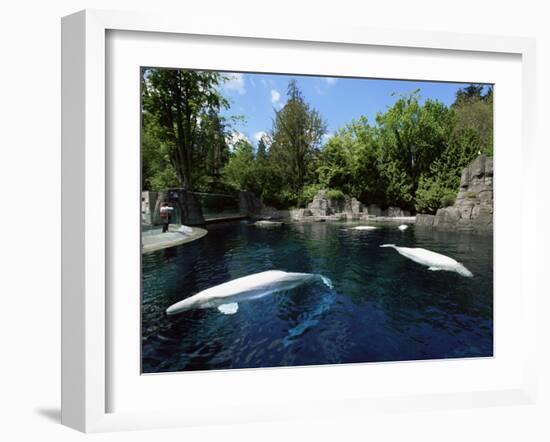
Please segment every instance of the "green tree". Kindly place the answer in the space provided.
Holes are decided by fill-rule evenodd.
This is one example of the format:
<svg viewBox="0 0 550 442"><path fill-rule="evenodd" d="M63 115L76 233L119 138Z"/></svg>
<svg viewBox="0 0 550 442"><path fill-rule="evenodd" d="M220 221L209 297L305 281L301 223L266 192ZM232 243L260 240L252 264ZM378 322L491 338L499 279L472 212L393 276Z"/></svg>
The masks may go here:
<svg viewBox="0 0 550 442"><path fill-rule="evenodd" d="M475 86L475 92L466 93L462 90L458 90L456 99L452 106L454 113L454 123L452 136L455 141L465 137L477 153L482 153L488 156L493 156L493 88L489 87L485 95L482 92L482 86Z"/></svg>
<svg viewBox="0 0 550 442"><path fill-rule="evenodd" d="M228 161L223 171L225 180L230 184L241 190L247 190L255 192L262 192L257 179L257 170L253 146L246 140L239 140L236 143Z"/></svg>
<svg viewBox="0 0 550 442"><path fill-rule="evenodd" d="M223 191L225 186L223 182L222 171L230 156L229 147L227 143L227 139L230 126L226 118L222 117L215 110L210 109L206 115L200 119L200 128L198 135L196 154L193 169L193 180L195 188L202 191L212 191L216 192Z"/></svg>
<svg viewBox="0 0 550 442"><path fill-rule="evenodd" d="M256 155L258 160L263 160L261 161L267 160L267 139L265 135L263 135L258 142L257 153Z"/></svg>
<svg viewBox="0 0 550 442"><path fill-rule="evenodd" d="M483 85L477 84L471 84L465 88L458 90L456 94L455 104L460 104L465 103L471 101L477 101L483 99Z"/></svg>
<svg viewBox="0 0 550 442"><path fill-rule="evenodd" d="M457 92L456 99L451 107L452 123L446 149L434 160L429 169L422 174L416 196L416 211L428 213L435 213L437 209L452 204L457 194L460 182L461 171L481 153L492 157L493 147L493 91L491 86L484 95L482 85L471 85Z"/></svg>
<svg viewBox="0 0 550 442"><path fill-rule="evenodd" d="M317 169L319 176L319 182L326 188L340 189L347 194L369 202L381 204L385 203L385 185L382 180L380 172L380 151L378 143L378 132L376 128L370 126L366 117L362 117L358 120L354 120L338 131L324 146L320 158L320 163Z"/></svg>
<svg viewBox="0 0 550 442"><path fill-rule="evenodd" d="M166 143L159 139L158 134L159 130L158 126L148 115L144 114L142 122L143 127L142 132L141 150L142 166L142 190L162 190L171 187L177 187L179 183L178 178L173 167L170 162L169 155L169 148Z"/></svg>
<svg viewBox="0 0 550 442"><path fill-rule="evenodd" d="M376 118L380 133L380 151L382 158L381 174L387 182L388 189L387 193L388 203L394 203L399 204L406 208L414 210L414 200L416 192L423 174L430 170L431 164L446 150L452 127L452 112L441 101L427 100L421 105L418 90L411 94L400 97L393 106L384 113L379 113Z"/></svg>
<svg viewBox="0 0 550 442"><path fill-rule="evenodd" d="M153 127L156 139L163 144L165 152L181 186L192 191L194 184L194 162L200 154L200 147L199 142L203 136L201 132L201 122L212 118L213 113L217 114L221 108L229 107L227 100L219 93L219 86L224 78L218 73L176 69L155 69L149 68L142 70L142 106L143 112L151 122L149 128Z"/></svg>
<svg viewBox="0 0 550 442"><path fill-rule="evenodd" d="M313 179L314 163L320 147L323 136L326 132L326 124L317 110L313 109L305 100L296 82L293 80L289 82L287 94L287 101L281 110L276 111L271 137L271 145L269 151L269 158L272 168L281 178L288 190L298 193L308 181Z"/></svg>

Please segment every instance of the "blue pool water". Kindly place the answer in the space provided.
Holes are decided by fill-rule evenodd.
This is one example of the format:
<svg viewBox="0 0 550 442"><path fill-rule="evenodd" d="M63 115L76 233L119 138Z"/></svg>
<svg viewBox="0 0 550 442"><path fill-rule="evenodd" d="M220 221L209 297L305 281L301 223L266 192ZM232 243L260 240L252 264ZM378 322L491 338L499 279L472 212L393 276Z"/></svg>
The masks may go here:
<svg viewBox="0 0 550 442"><path fill-rule="evenodd" d="M142 259L142 372L147 373L198 370L306 365L493 356L493 236L437 232L412 227L401 233L393 223L372 231L348 230L351 225L342 223L315 223L287 225L281 228L258 228L241 222L208 226L209 234L195 242L145 255ZM200 291L236 278L271 269L320 274L330 279L333 288L320 280L291 290L240 303L238 313L224 316L217 309L195 310L169 317L164 312L168 306ZM432 271L400 255L394 249L378 247L385 243L394 243L400 246L421 247L449 256L464 264L475 275L472 279L447 271Z"/></svg>

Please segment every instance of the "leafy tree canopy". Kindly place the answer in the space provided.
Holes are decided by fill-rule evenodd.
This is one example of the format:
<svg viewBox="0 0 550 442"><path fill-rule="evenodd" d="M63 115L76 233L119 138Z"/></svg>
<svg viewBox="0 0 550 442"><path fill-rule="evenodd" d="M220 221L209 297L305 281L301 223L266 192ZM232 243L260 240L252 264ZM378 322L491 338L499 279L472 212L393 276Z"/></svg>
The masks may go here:
<svg viewBox="0 0 550 442"><path fill-rule="evenodd" d="M267 204L280 208L305 206L319 189L329 189L332 195L351 195L367 204L375 203L381 206L398 206L415 212L434 213L439 208L452 204L457 193L462 169L480 154L491 156L493 148L493 88L474 84L458 91L454 103L449 107L436 100L422 100L419 90L398 97L392 106L377 114L373 124L363 116L351 121L326 140L327 125L320 113L309 104L295 81L289 82L286 103L281 109L274 109L273 125L270 131L260 138L256 149L247 139L241 139L230 147L228 141L235 118L222 118L221 111L230 105L220 92L220 86L226 79L218 73L180 70L148 69L143 71L142 154L142 181L144 189L158 190L178 186L205 191L232 192L240 189L253 191Z"/></svg>

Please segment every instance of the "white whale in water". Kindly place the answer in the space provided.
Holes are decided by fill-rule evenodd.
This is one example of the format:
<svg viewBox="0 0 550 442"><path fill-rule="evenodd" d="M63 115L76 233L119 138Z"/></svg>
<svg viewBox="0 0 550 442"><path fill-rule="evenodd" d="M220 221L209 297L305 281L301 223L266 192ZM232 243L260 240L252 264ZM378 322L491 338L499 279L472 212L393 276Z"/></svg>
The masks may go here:
<svg viewBox="0 0 550 442"><path fill-rule="evenodd" d="M408 229L408 225L404 224L400 225L398 227L399 230L403 231L407 229Z"/></svg>
<svg viewBox="0 0 550 442"><path fill-rule="evenodd" d="M306 283L318 280L322 282L330 288L333 288L330 280L322 275L306 273L294 273L275 270L270 270L235 279L207 289L172 305L166 311L167 315L171 315L194 309L217 308L221 312L228 315L236 313L238 309L238 302L258 298L273 293L292 289Z"/></svg>
<svg viewBox="0 0 550 442"><path fill-rule="evenodd" d="M455 272L463 276L469 277L473 277L473 275L464 265L449 257L432 251L421 248L417 248L399 247L394 244L384 244L379 247L387 247L394 248L398 253L415 262L429 267L429 270L436 271L442 270Z"/></svg>
<svg viewBox="0 0 550 442"><path fill-rule="evenodd" d="M352 228L355 230L374 230L379 228L375 226L361 225L363 226L358 226Z"/></svg>

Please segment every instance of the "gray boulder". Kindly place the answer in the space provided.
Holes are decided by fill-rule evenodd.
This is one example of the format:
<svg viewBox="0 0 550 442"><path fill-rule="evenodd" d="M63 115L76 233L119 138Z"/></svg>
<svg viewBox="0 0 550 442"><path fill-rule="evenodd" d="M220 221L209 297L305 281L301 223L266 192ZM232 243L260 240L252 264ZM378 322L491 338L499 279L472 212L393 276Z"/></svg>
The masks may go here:
<svg viewBox="0 0 550 442"><path fill-rule="evenodd" d="M409 211L405 211L398 207L390 206L387 209L382 212L383 216L390 217L401 217L410 216L410 212Z"/></svg>
<svg viewBox="0 0 550 442"><path fill-rule="evenodd" d="M431 227L443 230L469 231L482 233L487 232L492 232L493 226L493 158L480 155L462 171L460 186L454 205L439 209L435 216L418 214L416 220L416 225L422 227Z"/></svg>
<svg viewBox="0 0 550 442"><path fill-rule="evenodd" d="M434 215L424 214L418 214L416 217L415 224L416 226L432 228L434 223L435 216Z"/></svg>

